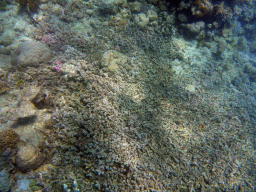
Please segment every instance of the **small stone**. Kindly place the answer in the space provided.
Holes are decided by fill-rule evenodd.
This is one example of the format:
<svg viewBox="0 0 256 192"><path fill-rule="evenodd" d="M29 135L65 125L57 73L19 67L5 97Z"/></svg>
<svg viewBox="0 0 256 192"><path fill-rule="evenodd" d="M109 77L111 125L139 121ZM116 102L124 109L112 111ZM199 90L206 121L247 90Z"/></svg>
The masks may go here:
<svg viewBox="0 0 256 192"><path fill-rule="evenodd" d="M191 93L196 93L196 87L193 85L190 84L186 86L185 89L187 91Z"/></svg>

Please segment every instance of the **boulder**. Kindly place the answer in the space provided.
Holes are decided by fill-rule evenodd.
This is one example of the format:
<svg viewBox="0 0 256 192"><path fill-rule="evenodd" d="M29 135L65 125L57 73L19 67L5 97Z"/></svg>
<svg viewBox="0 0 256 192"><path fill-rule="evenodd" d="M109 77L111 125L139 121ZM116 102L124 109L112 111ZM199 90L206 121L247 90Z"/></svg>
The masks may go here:
<svg viewBox="0 0 256 192"><path fill-rule="evenodd" d="M40 42L32 41L26 41L22 43L18 46L18 47L13 53L11 57L11 63L13 66L22 67L32 66L33 67L37 67L42 63L48 62L51 58L51 51L47 45Z"/></svg>

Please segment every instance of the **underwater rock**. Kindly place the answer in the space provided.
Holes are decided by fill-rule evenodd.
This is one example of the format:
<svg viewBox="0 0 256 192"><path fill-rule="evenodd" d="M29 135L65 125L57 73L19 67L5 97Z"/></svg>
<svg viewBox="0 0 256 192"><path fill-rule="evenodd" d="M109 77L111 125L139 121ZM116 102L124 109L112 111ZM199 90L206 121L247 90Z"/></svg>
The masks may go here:
<svg viewBox="0 0 256 192"><path fill-rule="evenodd" d="M30 12L36 12L38 10L41 3L40 0L16 0L14 1L18 2L21 7L26 9Z"/></svg>
<svg viewBox="0 0 256 192"><path fill-rule="evenodd" d="M14 26L13 27L15 31L19 31L20 32L24 31L27 26L27 23L23 20L17 20L14 24Z"/></svg>
<svg viewBox="0 0 256 192"><path fill-rule="evenodd" d="M0 45L0 68L7 68L11 66L10 62L11 64L11 59L10 55L5 54L7 53L8 53L6 49L4 47L2 50ZM3 52L4 54L2 54Z"/></svg>
<svg viewBox="0 0 256 192"><path fill-rule="evenodd" d="M39 150L32 145L28 144L24 146L20 146L20 147L16 155L16 164L19 169L23 172L27 172L36 169L42 165L45 159L45 155L38 151Z"/></svg>
<svg viewBox="0 0 256 192"><path fill-rule="evenodd" d="M116 7L115 7L112 5L108 4L104 2L100 2L98 6L99 7L99 11L103 16L115 14L117 11Z"/></svg>
<svg viewBox="0 0 256 192"><path fill-rule="evenodd" d="M0 173L0 191L2 192L6 192L10 191L11 186L11 182L9 174L3 169Z"/></svg>
<svg viewBox="0 0 256 192"><path fill-rule="evenodd" d="M21 101L20 104L19 111L18 109L17 116L20 118L24 118L34 116L36 113L37 109L34 105L34 104L29 101Z"/></svg>
<svg viewBox="0 0 256 192"><path fill-rule="evenodd" d="M0 44L6 46L11 44L12 42L12 40L10 36L6 33L4 33L0 38Z"/></svg>
<svg viewBox="0 0 256 192"><path fill-rule="evenodd" d="M33 67L38 67L39 65L40 64L46 62L50 60L52 56L51 55L51 51L47 45L40 42L32 41L26 41L22 43L18 46L18 47L14 52L11 57L11 64L15 66L22 67L32 66Z"/></svg>

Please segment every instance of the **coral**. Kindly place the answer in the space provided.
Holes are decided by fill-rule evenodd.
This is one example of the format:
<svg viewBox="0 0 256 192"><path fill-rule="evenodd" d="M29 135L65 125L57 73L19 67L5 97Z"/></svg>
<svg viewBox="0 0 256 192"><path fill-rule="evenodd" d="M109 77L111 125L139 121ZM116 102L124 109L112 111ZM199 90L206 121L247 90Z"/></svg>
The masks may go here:
<svg viewBox="0 0 256 192"><path fill-rule="evenodd" d="M199 22L188 24L185 25L187 29L186 31L188 35L196 35L200 33L205 27L205 23L202 21Z"/></svg>
<svg viewBox="0 0 256 192"><path fill-rule="evenodd" d="M223 20L229 22L231 24L233 16L232 10L228 7L227 8L224 4L224 1L219 4L214 6L214 14L217 16L221 16Z"/></svg>
<svg viewBox="0 0 256 192"><path fill-rule="evenodd" d="M40 0L16 0L16 2L18 2L21 7L25 8L30 12L36 12L38 9L40 4L41 4Z"/></svg>
<svg viewBox="0 0 256 192"><path fill-rule="evenodd" d="M44 43L48 45L51 44L56 43L56 40L55 40L53 35L49 34L46 34L42 37L41 42Z"/></svg>
<svg viewBox="0 0 256 192"><path fill-rule="evenodd" d="M45 159L45 156L35 147L32 145L28 144L24 146L20 146L20 147L16 155L16 166L23 172L25 172L33 170L41 166Z"/></svg>
<svg viewBox="0 0 256 192"><path fill-rule="evenodd" d="M2 153L5 149L10 148L15 148L18 142L19 142L19 138L18 134L11 130L8 130L0 132L0 152Z"/></svg>
<svg viewBox="0 0 256 192"><path fill-rule="evenodd" d="M191 10L193 15L197 17L202 17L206 15L211 14L213 10L213 6L212 3L207 0L195 0L194 2L194 6L192 6Z"/></svg>

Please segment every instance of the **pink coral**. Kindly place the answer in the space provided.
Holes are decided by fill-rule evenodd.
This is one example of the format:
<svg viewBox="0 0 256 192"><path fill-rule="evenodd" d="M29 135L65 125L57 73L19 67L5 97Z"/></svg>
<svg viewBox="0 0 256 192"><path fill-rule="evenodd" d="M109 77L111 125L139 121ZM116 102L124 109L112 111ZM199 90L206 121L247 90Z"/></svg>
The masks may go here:
<svg viewBox="0 0 256 192"><path fill-rule="evenodd" d="M57 61L56 63L56 67L55 65L54 68L55 69L58 71L56 72L60 72L60 69L63 67L61 62L59 61Z"/></svg>
<svg viewBox="0 0 256 192"><path fill-rule="evenodd" d="M44 35L41 40L42 43L49 44L56 43L56 42L53 35L49 34L48 35Z"/></svg>

